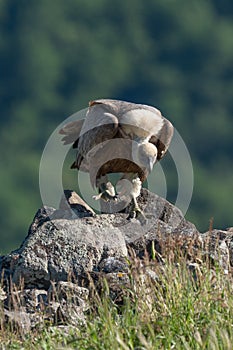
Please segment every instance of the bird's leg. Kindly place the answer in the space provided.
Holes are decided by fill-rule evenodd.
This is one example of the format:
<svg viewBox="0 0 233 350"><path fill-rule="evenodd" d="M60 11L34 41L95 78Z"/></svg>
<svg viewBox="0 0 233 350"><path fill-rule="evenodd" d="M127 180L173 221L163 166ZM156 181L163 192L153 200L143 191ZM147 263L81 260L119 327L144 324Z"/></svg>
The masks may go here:
<svg viewBox="0 0 233 350"><path fill-rule="evenodd" d="M99 200L100 198L106 201L113 199L115 200L116 198L115 190L113 186L109 180L108 182L108 179L106 175L98 179L96 184L99 190L99 194L92 197L96 200Z"/></svg>
<svg viewBox="0 0 233 350"><path fill-rule="evenodd" d="M128 216L127 219L136 218L142 223L140 224L145 224L146 220L146 218L143 212L139 207L138 203L137 202L137 198L140 194L141 189L142 185L141 181L138 176L132 173L129 173L124 175L122 178L117 184L116 188L118 193L120 197L127 197L132 200L131 201L130 211Z"/></svg>
<svg viewBox="0 0 233 350"><path fill-rule="evenodd" d="M133 195L132 200L132 205L131 209L127 218L129 221L131 218L135 218L139 220L142 225L143 225L147 222L146 217L142 210L139 207L138 202L137 204L137 199L135 195Z"/></svg>

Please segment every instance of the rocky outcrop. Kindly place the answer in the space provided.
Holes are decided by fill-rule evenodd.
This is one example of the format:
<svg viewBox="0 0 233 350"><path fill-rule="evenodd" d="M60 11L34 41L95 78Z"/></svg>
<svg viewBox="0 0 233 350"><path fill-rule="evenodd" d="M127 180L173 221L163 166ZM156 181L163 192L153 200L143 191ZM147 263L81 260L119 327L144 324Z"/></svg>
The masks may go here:
<svg viewBox="0 0 233 350"><path fill-rule="evenodd" d="M10 276L13 283L19 285L21 280L26 288L34 288L49 289L51 282L66 281L71 277L78 279L85 272L110 270L120 266L124 270L126 263L119 264L118 260L123 261L128 254L128 247L134 248L140 256L150 242L155 241L157 243L168 235L175 234L181 234L186 237L196 235L197 231L194 225L184 219L180 210L165 200L145 190L140 199L141 204L147 217L147 223L143 226L137 219L127 220L127 213L94 215L82 205L78 204L78 209L74 207L66 208L63 204L63 209L56 210L45 206L37 212L26 237L20 248L1 258L1 268L6 279ZM74 197L73 193L70 198Z"/></svg>
<svg viewBox="0 0 233 350"><path fill-rule="evenodd" d="M128 220L127 208L125 213L105 214L97 215L73 191L66 191L59 210L47 207L43 207L37 212L26 237L20 248L5 256L0 257L0 268L3 279L3 287L5 291L1 289L1 298L4 304L5 317L8 322L19 324L21 319L21 326L27 330L43 320L48 320L54 323L61 323L76 324L84 321L84 313L88 308L88 303L91 293L91 285L95 284L97 291L101 286L101 281L107 280L114 300L119 299L119 291L122 285L129 285L129 278L130 260L132 256L142 261L144 257L156 259L163 264L167 254L176 256L174 247L181 249L187 258L187 262L191 267L203 260L207 256L218 262L226 274L233 263L232 244L232 231L214 231L204 234L199 233L194 225L186 220L179 209L160 197L144 189L139 199L140 206L144 211L148 221L143 225L136 219Z"/></svg>

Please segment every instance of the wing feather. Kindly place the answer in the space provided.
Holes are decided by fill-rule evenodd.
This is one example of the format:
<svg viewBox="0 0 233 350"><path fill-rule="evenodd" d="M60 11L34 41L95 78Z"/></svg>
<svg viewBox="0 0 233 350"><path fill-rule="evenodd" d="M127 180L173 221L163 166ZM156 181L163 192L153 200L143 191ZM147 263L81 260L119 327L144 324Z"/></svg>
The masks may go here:
<svg viewBox="0 0 233 350"><path fill-rule="evenodd" d="M73 121L65 125L59 132L61 135L65 135L62 139L62 140L65 145L73 143L78 139L81 132L82 126L83 128L84 119L81 120Z"/></svg>
<svg viewBox="0 0 233 350"><path fill-rule="evenodd" d="M115 139L105 141L104 143L100 145L95 147L92 152L88 155L89 159L88 162L90 166L89 167L90 180L93 187L96 183L96 179L97 179L110 173L138 173L141 180L145 181L144 180L148 174L146 175L145 169L141 169L134 161L132 155L132 144L131 140L127 139L117 138L113 138ZM85 158L83 161L85 165Z"/></svg>
<svg viewBox="0 0 233 350"><path fill-rule="evenodd" d="M159 160L163 158L163 157L167 151L171 141L173 134L174 130L173 126L170 121L169 122L166 118L162 118L164 119L164 123L162 128L158 134L151 137L149 141L150 142L152 143L157 147L158 153L157 159Z"/></svg>
<svg viewBox="0 0 233 350"><path fill-rule="evenodd" d="M75 167L79 168L83 160L92 149L106 141L112 139L116 135L118 127L118 118L114 114L110 112L108 106L102 103L95 103L93 101L88 110L86 117L77 145L77 157Z"/></svg>

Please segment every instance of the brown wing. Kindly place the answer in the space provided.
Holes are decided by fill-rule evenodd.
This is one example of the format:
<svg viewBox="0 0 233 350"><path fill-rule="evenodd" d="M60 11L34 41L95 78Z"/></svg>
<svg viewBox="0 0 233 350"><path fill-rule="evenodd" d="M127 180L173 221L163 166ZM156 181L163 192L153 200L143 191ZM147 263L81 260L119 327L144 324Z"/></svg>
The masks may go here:
<svg viewBox="0 0 233 350"><path fill-rule="evenodd" d="M81 132L82 126L83 128L84 119L80 120L79 120L71 122L65 125L59 132L60 134L65 135L62 139L65 145L73 143L78 139Z"/></svg>
<svg viewBox="0 0 233 350"><path fill-rule="evenodd" d="M98 102L98 104L94 101L90 103L90 106L86 115L85 121L83 125L79 139L75 142L74 146L77 146L77 155L76 162L72 166L72 168L77 168L79 169L83 160L96 146L100 146L107 140L113 139L117 132L118 126L118 119L112 112L108 105ZM95 161L96 157L92 160Z"/></svg>
<svg viewBox="0 0 233 350"><path fill-rule="evenodd" d="M131 161L127 159L117 158L116 159L112 159L112 160L107 162L101 167L97 173L97 178L101 177L103 175L111 173L131 173L138 174L139 178L143 183L145 181L148 175L149 174L132 161Z"/></svg>
<svg viewBox="0 0 233 350"><path fill-rule="evenodd" d="M89 169L90 179L92 186L96 185L96 180L102 176L111 173L137 173L142 181L144 181L148 175L146 170L142 169L136 164L134 162L132 158L132 141L128 139L114 138L115 139L108 140L103 143L95 148L89 158L88 163L90 164Z"/></svg>
<svg viewBox="0 0 233 350"><path fill-rule="evenodd" d="M154 135L150 138L149 142L153 143L157 148L158 152L158 156L157 157L158 161L163 158L163 157L167 151L171 141L173 134L174 129L173 126L170 121L168 121L165 117L163 126L158 135Z"/></svg>

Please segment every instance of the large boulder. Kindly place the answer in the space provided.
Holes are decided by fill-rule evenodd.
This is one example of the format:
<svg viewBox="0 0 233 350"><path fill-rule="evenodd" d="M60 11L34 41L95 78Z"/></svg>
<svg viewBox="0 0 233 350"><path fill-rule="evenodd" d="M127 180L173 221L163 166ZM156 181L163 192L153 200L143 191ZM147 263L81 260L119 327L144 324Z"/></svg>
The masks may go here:
<svg viewBox="0 0 233 350"><path fill-rule="evenodd" d="M44 207L37 212L26 237L20 248L5 256L0 258L0 267L4 272L5 278L11 277L12 282L19 285L22 280L25 287L46 289L50 287L51 282L66 281L72 276L78 280L81 275L87 272L105 270L111 271L108 265L111 260L111 269L116 270L116 266L125 269L126 263L122 261L128 254L128 247L135 248L139 246L141 251L148 245L149 241L158 240L162 237L171 234L181 233L188 236L196 234L197 230L193 224L185 220L180 210L164 199L143 189L139 202L147 217L147 221L143 226L137 219L127 220L127 213L92 215L90 209L79 203L77 208L73 207L56 210L52 208ZM74 198L74 193L70 197Z"/></svg>
<svg viewBox="0 0 233 350"><path fill-rule="evenodd" d="M137 259L143 265L145 261L151 258L163 266L167 258L171 261L175 261L177 252L182 251L187 261L187 266L195 276L199 270L199 265L205 260L217 262L226 274L233 263L233 231L213 230L204 234L199 233L194 225L185 219L180 210L164 199L143 189L138 201L148 220L142 224L136 219L128 220L128 207L124 212L96 215L90 207L73 191L66 190L59 209L44 207L38 210L31 225L27 236L19 248L5 256L0 257L0 271L3 281L0 298L4 305L3 315L6 321L18 326L25 331L44 320L61 324L75 324L81 322L85 322L84 311L88 309L88 297L90 301L93 290L98 291L104 286L103 281L107 281L111 297L115 300L121 300L121 292L130 289L130 261ZM158 278L147 263L143 271L142 281L149 276L154 279ZM17 310L13 307L18 299Z"/></svg>

